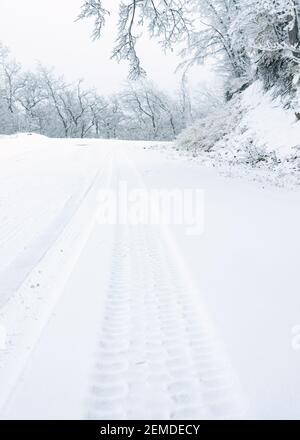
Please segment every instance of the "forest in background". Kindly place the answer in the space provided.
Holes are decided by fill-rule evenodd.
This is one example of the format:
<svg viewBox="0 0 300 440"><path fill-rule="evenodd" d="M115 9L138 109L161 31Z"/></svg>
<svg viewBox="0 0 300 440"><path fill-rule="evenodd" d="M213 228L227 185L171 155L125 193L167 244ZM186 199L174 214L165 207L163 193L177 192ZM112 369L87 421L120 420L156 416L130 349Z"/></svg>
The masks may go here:
<svg viewBox="0 0 300 440"><path fill-rule="evenodd" d="M51 137L82 138L101 138L157 140L173 140L187 125L191 118L191 105L186 83L182 81L175 96L162 91L153 83L145 79L133 81L129 80L120 92L109 96L102 96L95 90L86 88L83 79L75 83L68 83L64 77L57 75L53 69L48 69L40 65L33 71L24 71L21 66L11 55L7 47L0 45L0 133L8 135L19 132L33 132Z"/></svg>
<svg viewBox="0 0 300 440"><path fill-rule="evenodd" d="M234 126L241 121L245 110L241 104L244 92L256 82L261 84L263 93L271 93L274 99L279 98L282 108L292 111L296 121L300 119L299 96L300 75L299 0L192 0L188 2L181 0L123 0L120 4L116 43L111 56L119 62L125 60L129 65L129 77L127 85L118 93L108 97L101 96L94 90L88 90L80 79L77 84L69 84L67 80L42 66L31 72L24 72L22 68L11 56L8 49L2 45L0 51L0 132L6 134L24 131L31 131L54 137L89 137L156 140L172 140L180 134L178 145L188 148L210 151L218 141L231 133ZM176 50L181 58L182 81L175 96L166 93L147 79L138 48L138 40L144 33L157 40L164 50ZM191 100L187 82L190 66L208 62L218 75L222 86L208 91L198 90L198 99ZM109 0L85 0L78 19L94 19L93 39L101 38L104 25L109 26ZM187 141L193 133L191 142Z"/></svg>

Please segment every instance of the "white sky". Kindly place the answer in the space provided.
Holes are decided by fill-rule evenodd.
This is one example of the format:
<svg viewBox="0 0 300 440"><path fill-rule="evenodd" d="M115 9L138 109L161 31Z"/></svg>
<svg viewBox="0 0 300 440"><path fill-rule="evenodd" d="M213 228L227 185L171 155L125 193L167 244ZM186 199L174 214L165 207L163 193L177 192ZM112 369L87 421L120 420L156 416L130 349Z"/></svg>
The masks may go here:
<svg viewBox="0 0 300 440"><path fill-rule="evenodd" d="M93 22L89 20L75 22L84 0L0 0L0 41L11 49L13 55L26 68L31 68L39 61L48 67L54 67L59 74L64 74L69 82L83 77L88 87L96 87L100 93L107 94L117 91L127 79L128 70L125 62L119 63L110 59L112 47L114 43L116 14L108 19L105 32L101 40L93 42L90 37L92 30ZM174 90L178 79L174 73L179 60L175 54L164 54L157 43L144 38L140 45L141 58L148 74L148 78L154 81L163 89ZM198 67L192 73L192 83L209 80L210 73L205 67ZM116 9L118 2L114 0L110 0L107 4L112 3Z"/></svg>

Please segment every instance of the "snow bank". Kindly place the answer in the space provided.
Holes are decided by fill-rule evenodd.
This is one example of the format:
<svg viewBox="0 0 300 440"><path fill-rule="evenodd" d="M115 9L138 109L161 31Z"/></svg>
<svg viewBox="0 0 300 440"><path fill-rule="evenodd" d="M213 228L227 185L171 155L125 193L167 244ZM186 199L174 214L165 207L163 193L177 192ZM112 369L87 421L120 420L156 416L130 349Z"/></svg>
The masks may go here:
<svg viewBox="0 0 300 440"><path fill-rule="evenodd" d="M18 133L11 135L4 135L0 134L0 140L5 139L14 139L23 140L30 139L31 141L38 140L44 140L49 139L48 137L36 133L32 133L28 132L29 133Z"/></svg>
<svg viewBox="0 0 300 440"><path fill-rule="evenodd" d="M298 151L300 147L300 123L297 119L293 109L285 109L280 97L274 99L274 90L264 91L261 83L257 81L242 93L236 94L233 99L202 119L196 122L179 136L175 145L178 150L185 150L191 152L195 156L211 160L217 163L238 164L249 165L256 168L280 169L284 173L283 167L287 168L286 172L295 172L299 173L300 163L298 159Z"/></svg>
<svg viewBox="0 0 300 440"><path fill-rule="evenodd" d="M22 150L24 152L33 148L40 147L48 146L54 143L50 138L45 136L33 133L18 133L13 135L0 135L0 141L1 159L5 157L9 157Z"/></svg>
<svg viewBox="0 0 300 440"><path fill-rule="evenodd" d="M257 82L248 88L242 95L241 104L242 110L245 115L242 120L242 123L248 130L252 134L254 142L259 146L266 149L269 153L274 151L278 157L283 158L292 154L300 147L300 123L297 119L293 110L287 110L283 109L282 103L279 97L275 99L272 96L272 91L265 93L262 88L261 84Z"/></svg>

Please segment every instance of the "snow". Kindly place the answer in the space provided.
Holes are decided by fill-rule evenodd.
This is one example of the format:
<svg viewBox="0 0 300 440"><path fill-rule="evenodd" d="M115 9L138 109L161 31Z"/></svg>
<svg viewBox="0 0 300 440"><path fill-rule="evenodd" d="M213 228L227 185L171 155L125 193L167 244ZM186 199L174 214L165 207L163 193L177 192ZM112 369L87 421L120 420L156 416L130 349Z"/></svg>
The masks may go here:
<svg viewBox="0 0 300 440"><path fill-rule="evenodd" d="M27 135L0 138L0 289L0 326L7 331L6 348L0 351L0 418L5 419L69 419L159 418L166 419L199 418L299 418L300 353L293 344L293 332L298 324L300 307L298 262L300 206L298 189L290 191L264 183L227 178L211 167L204 167L193 161L174 160L156 149L150 149L153 143L98 140L59 140ZM100 225L98 219L98 194L100 189L116 189L120 181L126 181L131 188L200 189L205 191L205 232L198 236L188 236L183 226L160 226ZM167 143L159 147L171 148Z"/></svg>
<svg viewBox="0 0 300 440"><path fill-rule="evenodd" d="M300 184L300 164L299 155L300 123L297 119L294 111L295 102L288 102L273 89L265 91L260 81L256 81L244 91L234 96L232 100L218 107L213 106L207 116L197 121L181 133L174 145L176 150L172 153L169 147L164 148L169 155L176 156L180 155L204 165L216 167L225 175L242 177L247 176L251 179L274 184L279 186L292 188ZM285 108L287 104L291 105L289 109Z"/></svg>
<svg viewBox="0 0 300 440"><path fill-rule="evenodd" d="M273 96L274 90L271 90L267 93L263 90L260 82L254 82L242 95L242 101L241 103L242 111L245 116L241 123L246 126L253 136L254 143L258 146L264 147L268 153L275 151L279 158L283 158L294 153L295 154L300 146L299 140L300 138L300 124L295 115L295 111L291 109L289 110L283 109L282 103L279 97L275 100Z"/></svg>

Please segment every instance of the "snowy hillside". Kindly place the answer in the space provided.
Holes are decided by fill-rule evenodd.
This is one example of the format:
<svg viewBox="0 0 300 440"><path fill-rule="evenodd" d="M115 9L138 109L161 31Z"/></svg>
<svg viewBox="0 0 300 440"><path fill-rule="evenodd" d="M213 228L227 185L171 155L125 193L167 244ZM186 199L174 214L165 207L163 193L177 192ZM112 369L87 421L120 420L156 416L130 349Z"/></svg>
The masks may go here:
<svg viewBox="0 0 300 440"><path fill-rule="evenodd" d="M274 97L275 92L272 88L267 93L260 82L255 82L244 91L236 95L231 101L210 110L206 117L200 119L179 135L174 148L211 165L217 166L224 170L230 168L234 174L245 173L255 176L259 176L263 180L270 180L279 185L300 184L300 122L296 116L295 110L284 108L284 102L280 96Z"/></svg>

